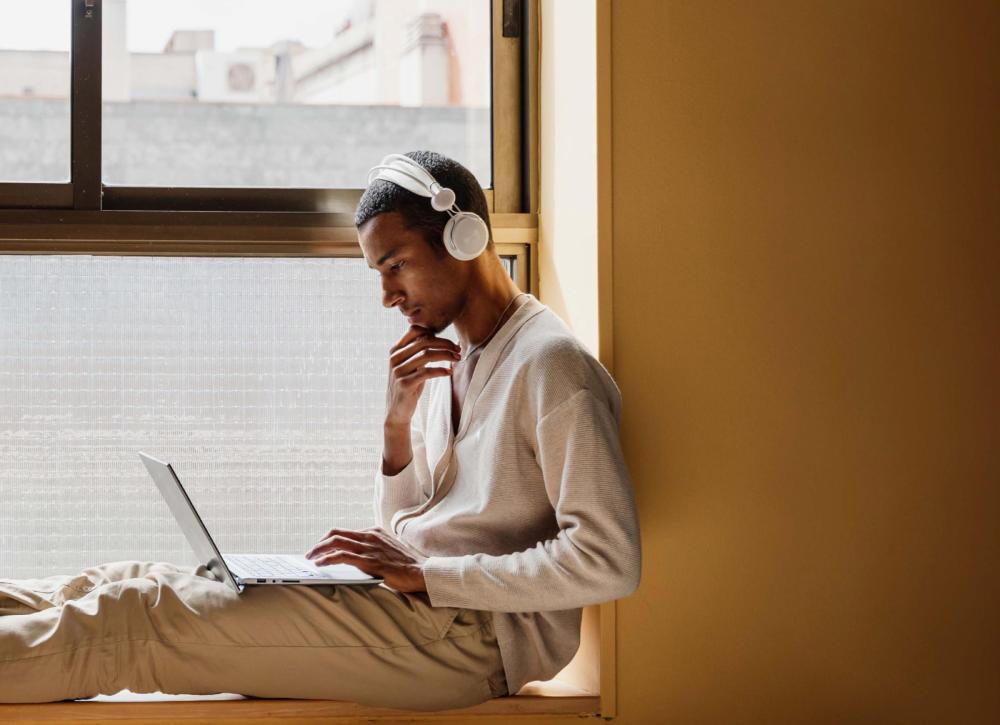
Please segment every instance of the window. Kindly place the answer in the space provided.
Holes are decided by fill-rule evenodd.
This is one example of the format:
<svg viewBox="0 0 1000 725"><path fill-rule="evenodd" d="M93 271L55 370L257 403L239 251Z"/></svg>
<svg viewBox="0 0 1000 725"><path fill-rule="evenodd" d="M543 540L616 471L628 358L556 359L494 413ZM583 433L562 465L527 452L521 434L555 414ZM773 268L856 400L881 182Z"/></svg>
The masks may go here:
<svg viewBox="0 0 1000 725"><path fill-rule="evenodd" d="M538 61L536 0L292 0L280 3L245 0L34 0L5 3L0 38L0 459L0 577L69 572L103 560L141 555L192 564L186 545L134 454L139 447L172 460L224 548L297 551L331 525L361 526L371 521L371 484L379 455L386 347L398 337L400 320L377 305L377 277L363 264L351 218L368 170L384 153L423 147L441 150L471 167L485 188L498 252L520 288L537 293ZM595 697L531 703L532 712L596 712ZM245 526L264 504L279 514L269 523ZM356 344L361 366L347 370L344 349ZM375 62L379 47L398 54L388 65ZM49 105L38 110L41 68ZM613 647L604 647L605 671L613 672ZM596 668L593 636L583 665ZM500 701L483 712L507 714Z"/></svg>
<svg viewBox="0 0 1000 725"><path fill-rule="evenodd" d="M185 544L134 455L141 448L174 462L224 548L298 551L329 526L370 524L373 475L379 453L386 350L400 335L398 316L378 305L377 278L363 262L351 218L369 167L385 152L437 147L471 167L485 187L498 252L521 289L537 292L533 121L528 111L535 60L523 51L521 31L535 4L510 0L358 0L275 3L209 1L165 3L137 0L34 0L9 4L0 29L0 90L28 51L59 53L63 117L49 107L44 124L25 122L23 84L16 100L0 93L0 488L0 577L69 572L103 560L139 555L190 563ZM330 50L310 40L299 47L275 19L295 5L344 44L368 25L373 49L348 56L328 74L298 75L303 54L315 59ZM346 99L370 82L381 19L405 41L397 45L396 97ZM141 39L141 21L185 8L219 24L172 26L159 49ZM227 40L252 17L267 17L270 36ZM473 104L452 102L476 74L485 84ZM245 526L265 503L281 512L270 525ZM331 115L360 130L350 140L325 125ZM64 16L61 45L29 39L59 26ZM241 155L223 144L227 126L234 137L246 132ZM344 366L344 349L357 344L361 354L357 369ZM238 132L240 115L270 119ZM235 512L222 504L234 487L241 491ZM214 143L181 143L203 131ZM260 141L270 134L278 136L277 152ZM359 319L368 323L359 344L354 326ZM151 126L169 118L158 137ZM119 71L128 55L127 83ZM263 88L274 95L250 101ZM326 22L339 10L340 25ZM29 76L42 66L28 62Z"/></svg>
<svg viewBox="0 0 1000 725"><path fill-rule="evenodd" d="M14 110L0 116L0 208L52 208L86 210L186 210L350 213L371 165L386 153L433 147L461 161L479 177L494 213L530 212L530 163L524 163L526 110L520 25L510 20L527 14L528 4L509 0L290 0L279 5L262 0L51 0L11 4L0 35L0 61L6 78L0 82L1 103ZM65 105L28 103L39 87L68 99L69 124ZM59 171L14 174L25 156L37 167L49 158ZM33 133L43 140L24 145L19 139ZM62 115L62 136L50 132ZM32 50L21 36L50 51ZM49 19L64 17L63 28ZM29 104L35 121L26 121Z"/></svg>
<svg viewBox="0 0 1000 725"><path fill-rule="evenodd" d="M68 182L70 177L70 21L69 4L64 0L35 0L32 16L4 6L4 20L0 25L0 182ZM44 23L37 22L42 16L46 19Z"/></svg>

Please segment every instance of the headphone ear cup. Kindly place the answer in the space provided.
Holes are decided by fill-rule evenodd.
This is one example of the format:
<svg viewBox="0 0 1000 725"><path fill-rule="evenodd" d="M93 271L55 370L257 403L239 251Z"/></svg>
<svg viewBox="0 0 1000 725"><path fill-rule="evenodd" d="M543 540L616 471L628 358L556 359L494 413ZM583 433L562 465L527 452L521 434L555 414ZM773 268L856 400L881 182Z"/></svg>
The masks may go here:
<svg viewBox="0 0 1000 725"><path fill-rule="evenodd" d="M452 256L462 261L468 261L476 258L484 251L489 241L489 231L485 221L476 214L471 212L460 212L451 218L446 225L443 234L445 246Z"/></svg>

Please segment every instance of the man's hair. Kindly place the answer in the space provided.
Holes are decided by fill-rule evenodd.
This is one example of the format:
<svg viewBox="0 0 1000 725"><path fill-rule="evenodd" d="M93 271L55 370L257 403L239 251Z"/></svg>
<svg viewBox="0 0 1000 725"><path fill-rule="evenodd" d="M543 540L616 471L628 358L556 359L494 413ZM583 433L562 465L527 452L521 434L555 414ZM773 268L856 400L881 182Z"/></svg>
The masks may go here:
<svg viewBox="0 0 1000 725"><path fill-rule="evenodd" d="M429 198L420 196L391 182L377 178L362 195L355 213L354 224L359 227L374 217L387 212L399 212L406 228L419 231L429 244L442 254L446 253L443 240L443 231L450 217L447 213L433 210ZM438 153L427 151L414 151L403 154L419 164L431 174L438 183L453 190L456 196L456 205L462 210L476 213L485 221L490 232L489 248L493 247L492 233L486 199L479 182L469 170L457 162Z"/></svg>

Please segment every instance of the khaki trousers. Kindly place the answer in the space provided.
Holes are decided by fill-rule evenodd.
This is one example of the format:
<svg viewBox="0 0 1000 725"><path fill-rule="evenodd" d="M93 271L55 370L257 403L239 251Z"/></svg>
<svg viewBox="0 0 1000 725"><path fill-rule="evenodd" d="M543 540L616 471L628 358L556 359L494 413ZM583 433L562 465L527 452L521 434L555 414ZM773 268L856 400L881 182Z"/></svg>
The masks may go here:
<svg viewBox="0 0 1000 725"><path fill-rule="evenodd" d="M78 575L29 580L0 580L0 702L40 702L89 697L121 691L202 694L229 692L264 698L338 699L385 707L431 710L468 706L508 693L490 612L430 606L426 593L403 594L384 586L253 586L239 596L203 567L192 569L162 563L118 562L90 568Z"/></svg>

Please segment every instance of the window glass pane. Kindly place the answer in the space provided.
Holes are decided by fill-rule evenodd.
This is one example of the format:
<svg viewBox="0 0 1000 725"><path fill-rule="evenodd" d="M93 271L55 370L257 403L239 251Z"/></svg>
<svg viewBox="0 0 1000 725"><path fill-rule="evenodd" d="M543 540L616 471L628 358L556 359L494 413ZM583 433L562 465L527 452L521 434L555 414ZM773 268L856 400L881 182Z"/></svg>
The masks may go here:
<svg viewBox="0 0 1000 725"><path fill-rule="evenodd" d="M136 454L141 450L173 463L221 548L226 552L302 553L332 526L361 528L373 525L373 483L381 455L388 349L405 333L406 321L398 311L383 309L379 280L362 259L226 259L58 256L8 256L0 267L0 536L0 577L29 577L72 572L104 561L139 558L193 564L193 556Z"/></svg>
<svg viewBox="0 0 1000 725"><path fill-rule="evenodd" d="M0 182L66 182L70 175L70 4L69 0L33 0L29 2L3 2L0 8Z"/></svg>
<svg viewBox="0 0 1000 725"><path fill-rule="evenodd" d="M103 180L114 185L347 188L364 187L367 170L384 155L423 148L445 153L469 167L485 187L491 186L491 13L489 0L217 0L104 0L104 75Z"/></svg>

